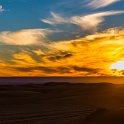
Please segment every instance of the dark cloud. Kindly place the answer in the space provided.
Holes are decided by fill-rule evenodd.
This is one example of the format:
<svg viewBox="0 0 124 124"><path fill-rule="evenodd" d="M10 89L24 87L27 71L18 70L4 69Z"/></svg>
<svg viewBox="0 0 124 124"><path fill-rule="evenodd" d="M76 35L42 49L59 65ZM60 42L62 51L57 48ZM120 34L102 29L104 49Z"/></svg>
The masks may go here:
<svg viewBox="0 0 124 124"><path fill-rule="evenodd" d="M52 68L46 67L27 67L23 68L19 67L17 67L14 69L24 72L30 72L35 70L39 70L44 72L47 73L53 73L57 72L57 70Z"/></svg>
<svg viewBox="0 0 124 124"><path fill-rule="evenodd" d="M99 69L96 69L84 67L73 66L72 68L76 71L79 71L92 73L98 73Z"/></svg>
<svg viewBox="0 0 124 124"><path fill-rule="evenodd" d="M16 67L15 69L20 71L23 72L31 72L35 70L44 71L42 72L49 73L62 73L60 74L64 73L62 74L67 73L72 73L70 72L71 68L65 67L56 67L58 68L44 67L40 66L38 67L24 67L26 68L22 67L24 68L20 67Z"/></svg>
<svg viewBox="0 0 124 124"><path fill-rule="evenodd" d="M36 67L15 67L16 70L23 72L30 72L37 71L41 71L48 74L53 73L57 73L61 74L68 73L72 73L72 69L73 70L76 72L87 72L87 74L93 74L97 73L95 74L99 73L100 70L96 68L97 69L84 67L75 66L61 67L60 66L56 67L50 67L38 66ZM68 56L70 55L65 54Z"/></svg>
<svg viewBox="0 0 124 124"><path fill-rule="evenodd" d="M67 67L60 67L56 69L59 71L57 72L62 73L71 73L71 68Z"/></svg>
<svg viewBox="0 0 124 124"><path fill-rule="evenodd" d="M73 56L73 54L72 53L64 52L59 52L61 53L57 53L57 55L55 54L49 56L51 57L47 58L51 61L56 61L61 59L65 59Z"/></svg>

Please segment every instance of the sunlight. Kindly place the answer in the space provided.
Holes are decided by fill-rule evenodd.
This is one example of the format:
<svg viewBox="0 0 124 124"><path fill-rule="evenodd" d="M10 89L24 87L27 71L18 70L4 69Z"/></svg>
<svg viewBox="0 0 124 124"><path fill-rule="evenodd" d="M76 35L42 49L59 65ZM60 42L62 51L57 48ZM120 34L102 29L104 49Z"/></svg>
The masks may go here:
<svg viewBox="0 0 124 124"><path fill-rule="evenodd" d="M123 60L119 60L121 61L118 61L111 65L110 68L111 70L116 69L114 70L120 71L124 70L124 61Z"/></svg>

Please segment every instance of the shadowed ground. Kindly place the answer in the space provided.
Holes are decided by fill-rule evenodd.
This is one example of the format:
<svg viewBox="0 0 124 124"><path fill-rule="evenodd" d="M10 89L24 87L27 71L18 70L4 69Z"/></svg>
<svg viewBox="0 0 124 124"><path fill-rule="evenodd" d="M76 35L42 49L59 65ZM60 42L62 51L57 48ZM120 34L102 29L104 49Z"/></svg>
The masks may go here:
<svg viewBox="0 0 124 124"><path fill-rule="evenodd" d="M98 84L83 84L55 83L46 83L48 84L40 85L36 85L28 84L30 85L8 86L0 86L0 124L123 124L124 122L124 85L116 85L104 83Z"/></svg>

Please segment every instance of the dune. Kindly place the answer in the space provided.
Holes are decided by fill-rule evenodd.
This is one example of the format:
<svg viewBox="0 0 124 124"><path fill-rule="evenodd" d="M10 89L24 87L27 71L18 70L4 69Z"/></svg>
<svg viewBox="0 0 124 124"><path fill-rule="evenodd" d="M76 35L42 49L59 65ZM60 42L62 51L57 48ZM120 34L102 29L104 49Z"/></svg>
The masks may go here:
<svg viewBox="0 0 124 124"><path fill-rule="evenodd" d="M5 123L12 124L48 124L123 124L124 109L124 85L115 85L108 83L92 84L82 83L74 84L63 82L65 83L58 83L50 82L42 85L38 84L16 85L4 86L0 86L0 124L7 124Z"/></svg>
<svg viewBox="0 0 124 124"><path fill-rule="evenodd" d="M120 109L114 109L110 110L104 109L100 109L94 112L85 118L85 119L84 123L87 124L123 124L124 122L124 109L122 108L123 109L118 108Z"/></svg>

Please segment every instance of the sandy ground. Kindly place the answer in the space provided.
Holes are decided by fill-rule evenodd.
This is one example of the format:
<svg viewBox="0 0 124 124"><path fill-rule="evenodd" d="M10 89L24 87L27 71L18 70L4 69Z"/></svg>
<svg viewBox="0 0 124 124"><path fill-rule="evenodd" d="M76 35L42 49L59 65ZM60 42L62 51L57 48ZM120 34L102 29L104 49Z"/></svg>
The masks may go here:
<svg viewBox="0 0 124 124"><path fill-rule="evenodd" d="M0 124L124 124L124 85L102 84L71 84L65 83L61 84L53 83L47 83L49 84L41 85L33 85L7 86L0 86Z"/></svg>

